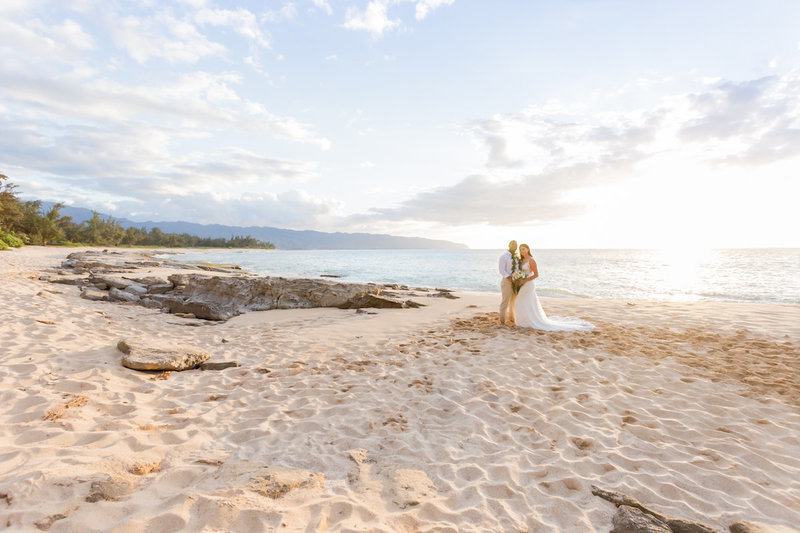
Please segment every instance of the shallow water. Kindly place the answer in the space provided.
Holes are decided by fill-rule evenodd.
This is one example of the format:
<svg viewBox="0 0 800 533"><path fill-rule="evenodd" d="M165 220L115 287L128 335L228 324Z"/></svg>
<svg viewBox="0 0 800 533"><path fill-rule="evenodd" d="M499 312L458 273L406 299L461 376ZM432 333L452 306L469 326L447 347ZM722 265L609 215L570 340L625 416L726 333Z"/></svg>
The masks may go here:
<svg viewBox="0 0 800 533"><path fill-rule="evenodd" d="M680 301L703 300L785 303L800 303L800 248L786 249L732 249L674 252L655 250L533 250L541 276L536 283L538 293L543 296L663 300ZM499 292L497 261L503 250L238 250L224 251L214 250L173 256L181 260L236 264L248 271L264 275L291 277L318 277L323 274L342 276L341 281L393 283L424 287L439 287L466 291Z"/></svg>

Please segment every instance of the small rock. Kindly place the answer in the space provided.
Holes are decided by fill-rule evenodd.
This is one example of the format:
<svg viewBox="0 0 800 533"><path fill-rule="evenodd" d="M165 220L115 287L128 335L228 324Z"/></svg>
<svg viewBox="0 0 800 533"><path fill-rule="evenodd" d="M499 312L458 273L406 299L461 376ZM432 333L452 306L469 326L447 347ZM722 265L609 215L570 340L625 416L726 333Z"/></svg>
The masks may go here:
<svg viewBox="0 0 800 533"><path fill-rule="evenodd" d="M83 281L83 277L66 277L64 278L55 278L47 280L51 283L54 283L68 285L80 285Z"/></svg>
<svg viewBox="0 0 800 533"><path fill-rule="evenodd" d="M459 299L459 297L454 295L449 291L447 291L437 290L439 291L432 294L429 294L428 297L432 297L450 299Z"/></svg>
<svg viewBox="0 0 800 533"><path fill-rule="evenodd" d="M161 468L161 460L151 462L140 462L135 464L129 468L128 472L132 474L141 476L149 474L155 472L159 472Z"/></svg>
<svg viewBox="0 0 800 533"><path fill-rule="evenodd" d="M612 519L613 528L609 533L672 533L670 527L665 523L651 515L644 512L639 509L623 505L618 508L616 513Z"/></svg>
<svg viewBox="0 0 800 533"><path fill-rule="evenodd" d="M108 292L95 289L88 288L79 294L81 298L93 301L109 301L109 296Z"/></svg>
<svg viewBox="0 0 800 533"><path fill-rule="evenodd" d="M92 503L103 500L112 501L117 501L130 494L134 491L134 484L128 481L119 479L114 479L110 477L103 481L94 481L91 486L89 495L86 497L85 501Z"/></svg>
<svg viewBox="0 0 800 533"><path fill-rule="evenodd" d="M157 283L147 285L147 292L150 294L163 294L170 291L174 288L173 284L169 282L163 282Z"/></svg>
<svg viewBox="0 0 800 533"><path fill-rule="evenodd" d="M109 299L116 301L138 302L139 298L138 296L117 288L113 287L108 291Z"/></svg>
<svg viewBox="0 0 800 533"><path fill-rule="evenodd" d="M154 309L161 309L161 303L151 298L141 298L138 303L143 306L147 308Z"/></svg>
<svg viewBox="0 0 800 533"><path fill-rule="evenodd" d="M437 496L438 492L435 486L426 473L420 470L402 469L397 469L394 475L394 490L393 501L402 509L409 507L418 505L424 501Z"/></svg>
<svg viewBox="0 0 800 533"><path fill-rule="evenodd" d="M350 459L359 465L370 463L375 463L375 461L368 458L368 451L365 449L355 449L348 452Z"/></svg>
<svg viewBox="0 0 800 533"><path fill-rule="evenodd" d="M322 487L324 483L324 474L319 472L315 473L304 470L286 470L270 469L266 473L252 477L250 487L253 491L273 499L279 498L296 489Z"/></svg>
<svg viewBox="0 0 800 533"><path fill-rule="evenodd" d="M200 364L199 367L200 370L221 370L235 367L239 367L242 365L237 361L228 361L224 362L205 362Z"/></svg>
<svg viewBox="0 0 800 533"><path fill-rule="evenodd" d="M749 521L737 521L729 526L730 533L800 533L797 529L787 526Z"/></svg>
<svg viewBox="0 0 800 533"><path fill-rule="evenodd" d="M205 402L209 402L223 400L227 398L227 394L212 394L207 397L203 400Z"/></svg>
<svg viewBox="0 0 800 533"><path fill-rule="evenodd" d="M123 289L124 291L138 296L142 296L148 292L147 288L137 283L132 283Z"/></svg>
<svg viewBox="0 0 800 533"><path fill-rule="evenodd" d="M42 519L34 523L35 527L40 530L45 531L49 530L53 523L59 520L67 518L67 515L59 513L59 514L52 515Z"/></svg>
<svg viewBox="0 0 800 533"><path fill-rule="evenodd" d="M123 279L105 276L90 275L87 281L91 284L102 284L107 286L111 288L124 289L132 283L131 281Z"/></svg>
<svg viewBox="0 0 800 533"><path fill-rule="evenodd" d="M165 370L178 371L195 368L209 358L210 354L201 348L189 345L160 344L149 341L142 341L134 339L123 339L118 342L117 348L125 354L122 360L123 366L137 370Z"/></svg>
<svg viewBox="0 0 800 533"><path fill-rule="evenodd" d="M190 313L172 313L177 317L189 319L195 319L196 317L194 314Z"/></svg>

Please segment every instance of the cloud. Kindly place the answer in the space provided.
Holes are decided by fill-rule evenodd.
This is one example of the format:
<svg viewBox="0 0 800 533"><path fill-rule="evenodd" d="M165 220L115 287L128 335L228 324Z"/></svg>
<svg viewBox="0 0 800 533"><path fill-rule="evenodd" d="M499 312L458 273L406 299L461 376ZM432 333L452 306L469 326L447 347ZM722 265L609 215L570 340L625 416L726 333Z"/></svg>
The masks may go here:
<svg viewBox="0 0 800 533"><path fill-rule="evenodd" d="M716 81L703 91L666 97L652 108L618 112L590 112L580 106L565 106L552 103L527 107L515 114L495 116L472 123L467 130L487 155L484 171L465 177L452 185L419 192L394 207L374 209L367 213L351 217L350 222L356 224L409 221L426 221L444 226L495 225L499 226L550 222L587 212L589 191L614 185L625 180L643 178L642 174L664 164L700 169L723 165L765 165L800 155L800 71L742 82Z"/></svg>
<svg viewBox="0 0 800 533"><path fill-rule="evenodd" d="M253 43L264 48L270 48L270 42L263 33L254 14L246 9L240 8L235 10L223 9L216 9L202 8L194 16L195 21L202 26L218 26L227 27L250 40Z"/></svg>
<svg viewBox="0 0 800 533"><path fill-rule="evenodd" d="M265 12L262 16L262 20L266 21L275 22L294 19L298 13L294 3L290 2L286 2L280 9Z"/></svg>
<svg viewBox="0 0 800 533"><path fill-rule="evenodd" d="M215 74L199 71L183 75L176 80L158 85L134 85L117 83L105 78L78 79L46 77L35 77L23 72L4 72L0 66L0 72L6 81L0 88L0 100L11 101L17 105L46 113L61 120L87 120L104 122L143 120L170 123L172 128L197 131L220 130L262 132L281 139L315 145L324 150L330 148L330 141L316 133L307 125L293 118L274 114L260 103L242 98L233 87L240 82L236 73Z"/></svg>
<svg viewBox="0 0 800 533"><path fill-rule="evenodd" d="M94 44L92 37L83 31L82 27L75 21L67 19L60 24L47 25L37 19L23 23L17 22L8 17L0 17L0 50L6 48L3 58L6 63L17 63L30 67L26 61L20 61L22 57L34 58L42 56L50 60L56 59L64 61L73 60L78 57L84 51L92 48Z"/></svg>
<svg viewBox="0 0 800 533"><path fill-rule="evenodd" d="M271 157L234 147L220 148L206 152L193 151L178 153L171 149L171 143L180 138L181 133L148 125L132 123L115 126L70 125L58 127L44 121L39 124L22 124L12 119L3 118L0 122L0 150L3 154L1 164L25 169L38 175L57 176L65 180L73 180L77 188L82 182L87 189L123 195L127 186L144 178L151 183L165 183L164 187L208 191L227 188L234 184L264 184L285 181L303 181L317 176L316 163Z"/></svg>
<svg viewBox="0 0 800 533"><path fill-rule="evenodd" d="M190 22L174 18L168 11L162 11L151 17L124 16L110 25L109 29L114 42L128 53L137 63L144 64L154 58L163 59L172 63L195 63L206 57L223 55L227 50L223 45L211 41Z"/></svg>
<svg viewBox="0 0 800 533"><path fill-rule="evenodd" d="M764 164L800 155L800 71L796 70L782 76L771 76L743 82L720 81L705 91L691 94L686 97L688 118L678 131L679 138L687 143L703 146L710 159L719 164L742 164L749 165Z"/></svg>
<svg viewBox="0 0 800 533"><path fill-rule="evenodd" d="M331 15L333 11L328 1L326 0L313 0L314 5L319 8L323 10L329 15Z"/></svg>
<svg viewBox="0 0 800 533"><path fill-rule="evenodd" d="M234 147L176 153L169 144L175 139L175 134L144 125L131 125L108 128L71 125L59 128L20 124L2 119L0 123L0 166L19 186L23 196L62 201L78 206L100 209L119 217L155 218L161 220L189 220L207 223L273 225L302 228L326 223L341 206L338 202L315 198L296 189L282 192L269 192L280 184L300 184L319 176L316 162L275 158Z"/></svg>
<svg viewBox="0 0 800 533"><path fill-rule="evenodd" d="M351 222L361 224L372 221L426 221L449 226L484 224L495 225L506 225L540 223L561 219L583 213L587 208L584 204L568 199L569 191L600 185L628 174L640 157L632 156L628 158L610 159L594 163L581 163L538 174L526 175L514 180L498 181L483 174L470 175L452 186L438 188L418 193L396 207L371 210L368 214L353 216Z"/></svg>
<svg viewBox="0 0 800 533"><path fill-rule="evenodd" d="M264 192L243 194L238 196L221 194L191 194L183 196L169 196L169 209L174 220L189 220L207 224L211 223L262 226L271 226L294 229L306 229L310 227L326 227L331 219L336 217L341 206L339 202L314 197L303 191L292 190L279 193Z"/></svg>
<svg viewBox="0 0 800 533"><path fill-rule="evenodd" d="M381 37L384 32L393 30L401 25L400 19L388 19L388 10L391 0L371 0L363 11L353 7L347 9L343 26L348 29L368 31L374 38Z"/></svg>
<svg viewBox="0 0 800 533"><path fill-rule="evenodd" d="M42 0L34 1L36 0L5 0L0 3L0 16L4 17L24 12L32 11L34 8L38 7L37 4L41 4Z"/></svg>
<svg viewBox="0 0 800 533"><path fill-rule="evenodd" d="M642 153L648 156L668 152L680 157L719 164L735 163L762 164L800 155L800 144L797 140L800 129L800 69L782 75L738 82L721 80L711 81L703 90L691 93L667 96L651 108L617 112L592 112L577 105L572 107L555 104L528 106L516 114L496 116L474 122L468 130L487 154L486 167L499 171L523 168L541 171L575 163L596 161L600 158L616 158L632 153Z"/></svg>
<svg viewBox="0 0 800 533"><path fill-rule="evenodd" d="M348 29L366 31L370 33L373 38L381 38L383 34L403 27L403 21L398 18L390 18L388 12L390 7L397 5L411 3L415 4L415 18L419 21L423 20L434 10L442 6L452 5L455 0L370 0L364 8L351 7L347 9L343 26Z"/></svg>
<svg viewBox="0 0 800 533"><path fill-rule="evenodd" d="M422 20L426 18L428 14L439 7L444 6L452 5L455 0L420 0L416 3L415 14L417 20Z"/></svg>

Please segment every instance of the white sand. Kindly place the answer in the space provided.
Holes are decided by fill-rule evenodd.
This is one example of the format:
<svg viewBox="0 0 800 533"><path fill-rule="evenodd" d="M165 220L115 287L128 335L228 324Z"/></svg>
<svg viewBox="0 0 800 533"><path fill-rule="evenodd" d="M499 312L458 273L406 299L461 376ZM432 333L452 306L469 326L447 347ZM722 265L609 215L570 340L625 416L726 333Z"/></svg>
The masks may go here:
<svg viewBox="0 0 800 533"><path fill-rule="evenodd" d="M423 299L428 308L364 313L331 309L254 312L220 324L190 328L191 321L136 306L79 299L77 288L35 280L42 268L56 266L72 250L28 247L0 254L0 485L0 530L37 531L34 522L61 514L49 531L608 531L614 506L590 494L591 484L625 492L658 511L711 524L723 530L734 520L747 519L790 525L800 524L800 402L798 395L800 306L755 304L632 302L545 298L547 312L598 321L596 332L540 334L495 326L492 316L499 296L463 294L460 300ZM115 344L122 337L159 338L205 346L217 361L237 359L243 367L217 371L190 371L160 376L123 369ZM319 474L314 481L274 499L259 490L257 478L297 469ZM110 478L132 489L115 501L86 502L92 483Z"/></svg>

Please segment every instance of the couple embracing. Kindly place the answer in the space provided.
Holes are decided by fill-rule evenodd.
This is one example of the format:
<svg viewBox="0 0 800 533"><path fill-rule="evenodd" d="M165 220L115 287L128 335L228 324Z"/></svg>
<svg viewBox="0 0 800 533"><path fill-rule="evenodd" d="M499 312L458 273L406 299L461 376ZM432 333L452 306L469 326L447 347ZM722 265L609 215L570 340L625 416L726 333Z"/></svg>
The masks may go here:
<svg viewBox="0 0 800 533"><path fill-rule="evenodd" d="M575 318L547 317L538 299L533 281L539 276L537 265L527 244L520 245L517 254L517 242L513 240L509 242L508 251L501 256L499 262L499 271L502 277L501 286L502 297L499 311L501 325L514 323L520 327L530 328L551 331L582 331L592 329L594 324Z"/></svg>

